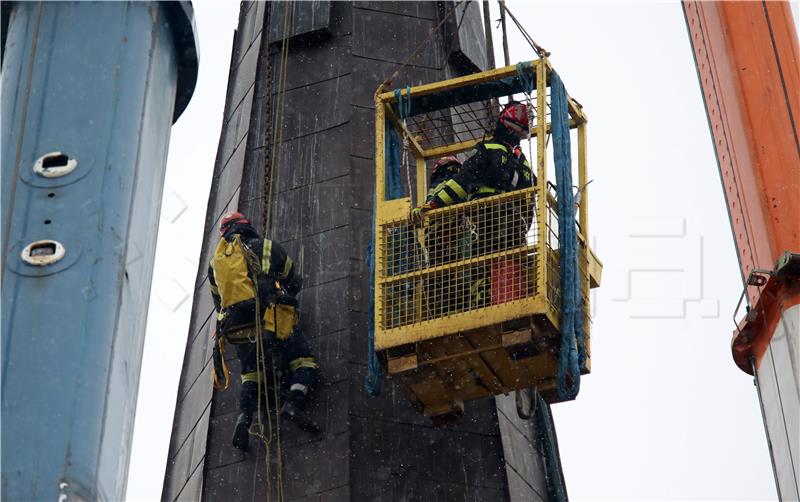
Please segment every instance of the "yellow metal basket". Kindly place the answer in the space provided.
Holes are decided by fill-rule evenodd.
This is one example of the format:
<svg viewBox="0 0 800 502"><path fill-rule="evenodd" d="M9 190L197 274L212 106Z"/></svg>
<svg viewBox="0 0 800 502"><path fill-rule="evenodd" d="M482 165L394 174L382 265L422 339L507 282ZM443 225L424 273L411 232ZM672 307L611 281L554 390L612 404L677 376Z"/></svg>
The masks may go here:
<svg viewBox="0 0 800 502"><path fill-rule="evenodd" d="M546 58L522 65L512 66L393 92L376 92L376 213L375 260L375 347L390 374L427 416L437 416L462 411L464 401L535 386L551 403L558 399L555 391L560 313L558 218L555 195L548 180L547 160L553 156L549 141L549 75L552 70ZM425 201L428 165L444 155L460 155L490 137L503 100L511 98L528 102L531 139L528 148L535 163L536 186L429 211L421 224L410 224L408 217L411 208ZM587 245L588 213L586 154L586 116L579 104L569 98L570 132L576 137L578 196L579 256L587 361L581 373L589 373L589 288L599 285L602 266ZM396 132L404 194L401 198L387 199L387 141ZM529 95L522 92L526 76L520 74L520 68L527 70L536 87Z"/></svg>

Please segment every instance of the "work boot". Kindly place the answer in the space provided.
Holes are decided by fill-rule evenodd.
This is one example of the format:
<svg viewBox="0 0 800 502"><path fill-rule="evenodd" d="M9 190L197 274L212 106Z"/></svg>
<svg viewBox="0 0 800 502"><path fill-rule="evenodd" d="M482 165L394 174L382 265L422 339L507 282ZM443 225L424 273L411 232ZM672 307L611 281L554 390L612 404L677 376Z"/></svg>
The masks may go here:
<svg viewBox="0 0 800 502"><path fill-rule="evenodd" d="M292 422L304 431L313 434L319 434L321 431L320 427L309 418L303 408L304 395L297 397L293 396L297 391L292 391L289 398L284 404L281 409L281 417Z"/></svg>
<svg viewBox="0 0 800 502"><path fill-rule="evenodd" d="M253 418L249 415L241 412L237 420L232 440L232 445L239 450L243 452L247 451L249 440L249 429Z"/></svg>

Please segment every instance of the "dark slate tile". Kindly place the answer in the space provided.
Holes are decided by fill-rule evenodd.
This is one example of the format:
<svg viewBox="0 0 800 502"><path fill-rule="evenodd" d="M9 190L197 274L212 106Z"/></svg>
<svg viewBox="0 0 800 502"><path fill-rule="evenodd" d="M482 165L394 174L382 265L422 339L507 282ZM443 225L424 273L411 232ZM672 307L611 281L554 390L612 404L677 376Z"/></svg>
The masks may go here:
<svg viewBox="0 0 800 502"><path fill-rule="evenodd" d="M247 99L239 102L229 118L227 124L223 124L221 136L222 140L217 154L221 163L220 172L227 164L237 147L242 147L246 145L245 139L247 135L248 127L252 105L252 87L248 92ZM215 172L215 176L219 176L219 172Z"/></svg>
<svg viewBox="0 0 800 502"><path fill-rule="evenodd" d="M376 171L375 160L351 156L349 161L350 163L350 174L353 180L351 195L352 207L369 211L372 211L374 203L374 198Z"/></svg>
<svg viewBox="0 0 800 502"><path fill-rule="evenodd" d="M495 396L495 403L497 408L498 414L504 416L517 431L525 437L526 441L530 442L534 442L535 433L533 425L531 421L519 418L516 405L516 396L512 393L507 396ZM530 402L527 395L523 394L523 405L526 410L530 410Z"/></svg>
<svg viewBox="0 0 800 502"><path fill-rule="evenodd" d="M507 468L508 476L508 498L510 502L547 502L549 497L546 490L542 492L536 490L512 468Z"/></svg>
<svg viewBox="0 0 800 502"><path fill-rule="evenodd" d="M349 283L348 292L349 307L352 311L364 313L368 312L370 300L370 290L369 286L370 276L369 269L365 261L352 259L351 262L351 278Z"/></svg>
<svg viewBox="0 0 800 502"><path fill-rule="evenodd" d="M353 208L348 211L352 238L354 245L354 252L351 256L352 260L366 261L366 252L373 238L372 230L373 224L373 214L371 209L359 209Z"/></svg>
<svg viewBox="0 0 800 502"><path fill-rule="evenodd" d="M356 9L354 13L354 29L353 54L376 59L398 63L402 63L428 35L431 29L435 27L438 22L430 19L423 19L370 10ZM433 43L427 45L411 63L416 66L422 66L432 68L441 68L444 62L440 53L437 49L438 45L437 35L433 35ZM381 44L370 43L375 40L382 40Z"/></svg>
<svg viewBox="0 0 800 502"><path fill-rule="evenodd" d="M239 188L243 170L246 150L244 144L240 144L235 150L222 171L211 181L217 188L218 201L228 201Z"/></svg>
<svg viewBox="0 0 800 502"><path fill-rule="evenodd" d="M287 91L285 95L285 108L283 136L284 140L288 140L325 130L346 123L350 118L351 74L337 78L317 83L295 90Z"/></svg>
<svg viewBox="0 0 800 502"><path fill-rule="evenodd" d="M231 93L230 102L232 107L236 107L243 100L245 95L255 82L256 68L261 42L259 37L247 48L238 67L234 69L235 78Z"/></svg>
<svg viewBox="0 0 800 502"><path fill-rule="evenodd" d="M308 198L301 203L300 207L305 208L304 217L301 223L304 236L315 234L328 230L347 225L349 217L350 197L354 189L349 176L346 175L311 185Z"/></svg>
<svg viewBox="0 0 800 502"><path fill-rule="evenodd" d="M309 285L305 287L298 296L300 301L300 310L301 326L305 334L310 338L327 335L331 333L343 330L348 328L348 321L347 312L348 306L346 291L348 282L345 277L340 280L333 281L317 286Z"/></svg>
<svg viewBox="0 0 800 502"><path fill-rule="evenodd" d="M453 44L453 49L458 49L469 62L467 68L460 69L472 71L476 69L482 71L487 69L485 42L485 36L482 12L481 7L477 2L469 2L456 7L456 11L453 15L455 19L451 18L453 30L460 25L457 36L457 42Z"/></svg>
<svg viewBox="0 0 800 502"><path fill-rule="evenodd" d="M312 189L308 186L302 186L295 189L282 192L274 197L275 208L277 208L277 220L279 224L275 230L272 237L279 242L299 240L303 235L303 228L302 217L307 208L302 204L309 199L309 194Z"/></svg>
<svg viewBox="0 0 800 502"><path fill-rule="evenodd" d="M211 340L212 324L206 320L193 338L191 343L187 349L181 374L181 386L178 393L178 402L182 401L188 391L190 386L197 380L207 364L211 356L212 348ZM206 293L209 297L211 293Z"/></svg>
<svg viewBox="0 0 800 502"><path fill-rule="evenodd" d="M209 318L214 310L213 300L208 286L207 269L202 270L203 276L199 285L194 299L191 324L187 345L192 342L199 336L201 331L204 331ZM213 329L215 323L211 322L211 328Z"/></svg>
<svg viewBox="0 0 800 502"><path fill-rule="evenodd" d="M166 494L162 494L162 500L173 500L179 502L194 502L201 499L203 476L203 461L201 461L194 469L190 477L175 498Z"/></svg>
<svg viewBox="0 0 800 502"><path fill-rule="evenodd" d="M327 32L330 22L331 1L309 1L305 2L290 2L291 10L291 21L288 34L284 27L284 20L287 4L283 2L271 2L269 36L270 42L279 42L285 35L289 38L300 37L304 40L310 39L312 35L318 35L321 30Z"/></svg>
<svg viewBox="0 0 800 502"><path fill-rule="evenodd" d="M288 499L288 502L320 502L321 495L318 493L313 493L315 494L301 496L297 498Z"/></svg>
<svg viewBox="0 0 800 502"><path fill-rule="evenodd" d="M243 454L231 445L230 440L232 436L238 416L238 410L221 415L218 414L210 419L211 432L206 453L206 469L210 471L219 467L242 461L247 454ZM250 441L251 445L255 445L259 441L254 437L250 437Z"/></svg>
<svg viewBox="0 0 800 502"><path fill-rule="evenodd" d="M258 229L262 229L262 206L264 199L263 187L264 177L264 165L267 160L265 157L268 153L265 148L249 149L245 154L245 165L241 179L238 209L248 215L254 227Z"/></svg>
<svg viewBox="0 0 800 502"><path fill-rule="evenodd" d="M310 287L345 278L349 272L349 259L352 252L353 245L349 240L349 228L345 226L319 233L302 239L303 259L303 271L306 285Z"/></svg>
<svg viewBox="0 0 800 502"><path fill-rule="evenodd" d="M459 483L445 482L433 480L426 481L416 481L405 484L400 483L397 493L403 493L403 501L420 501L438 500L477 502L489 501L498 502L508 501L507 489L501 488L467 485Z"/></svg>
<svg viewBox="0 0 800 502"><path fill-rule="evenodd" d="M240 378L241 377L239 361L234 347L230 345L226 345L226 361L229 371L229 388L225 390L214 390L213 397L212 416L215 417L224 415L235 412L239 410L238 400L241 383Z"/></svg>
<svg viewBox="0 0 800 502"><path fill-rule="evenodd" d="M438 12L435 3L422 1L366 1L357 3L357 9L366 9L379 11L401 15L428 19L438 21Z"/></svg>
<svg viewBox="0 0 800 502"><path fill-rule="evenodd" d="M288 500L310 495L347 484L350 471L350 437L348 432L331 437L327 437L323 440L302 444L285 451L284 465L285 495Z"/></svg>
<svg viewBox="0 0 800 502"><path fill-rule="evenodd" d="M349 198L351 189L349 176L345 176L297 188L283 192L277 195L280 224L276 234L278 240L294 240L304 237L311 236L346 225L348 221Z"/></svg>
<svg viewBox="0 0 800 502"><path fill-rule="evenodd" d="M309 339L310 347L315 356L320 367L321 379L326 382L337 382L348 379L349 374L350 346L350 334L349 330L344 330L333 333L324 335Z"/></svg>
<svg viewBox="0 0 800 502"><path fill-rule="evenodd" d="M406 493L426 482L443 485L452 483L449 493L475 493L479 487L505 491L505 471L500 452L499 437L489 436L380 421L370 421L354 415L351 419L351 435L359 441L353 442L353 468L362 475L351 479L351 486L358 500L371 500L374 495L374 489L394 477L398 484L394 493ZM435 497L428 500L453 500L448 497ZM420 500L420 494L408 500Z"/></svg>
<svg viewBox="0 0 800 502"><path fill-rule="evenodd" d="M374 135L375 127L375 117L373 109L353 106L351 116L352 132L350 153L354 156L367 159L374 159L375 143Z"/></svg>
<svg viewBox="0 0 800 502"><path fill-rule="evenodd" d="M292 448L296 445L333 438L349 430L349 397L348 393L349 385L347 381L342 381L334 383L326 382L323 374L322 381L315 389L311 395L307 405L307 411L310 416L323 430L322 436L314 436L301 431L290 423L283 428L285 432L282 439L287 448Z"/></svg>
<svg viewBox="0 0 800 502"><path fill-rule="evenodd" d="M304 46L293 46L291 53L286 80L286 89L291 90L334 78L350 73L351 69L350 49L351 43L351 36L327 39L322 43L314 43ZM276 70L280 69L276 65Z"/></svg>
<svg viewBox="0 0 800 502"><path fill-rule="evenodd" d="M184 444L173 457L167 460L167 470L168 474L165 478L163 490L163 498L167 500L174 500L183 488L191 472L191 447L186 448Z"/></svg>
<svg viewBox="0 0 800 502"><path fill-rule="evenodd" d="M240 8L237 27L234 33L233 44L231 56L231 72L237 65L250 43L249 37L244 34L244 29L248 21L245 11L240 4Z"/></svg>
<svg viewBox="0 0 800 502"><path fill-rule="evenodd" d="M218 231L219 223L222 217L226 212L238 209L238 203L240 187L235 183L233 192L229 194L227 190L219 192L219 196L213 209L214 218L211 231L206 236L207 240L204 244L205 248L210 251L209 255L205 256L205 260L200 266L206 271L210 257L213 252L219 239L219 235Z"/></svg>
<svg viewBox="0 0 800 502"><path fill-rule="evenodd" d="M194 469L204 460L207 449L207 441L210 422L210 406L203 414L201 419L196 427L192 438L191 451L191 461L192 469Z"/></svg>
<svg viewBox="0 0 800 502"><path fill-rule="evenodd" d="M202 492L202 500L211 501L255 501L255 491L265 492L264 468L263 460L256 462L254 456L236 463L210 469L206 468Z"/></svg>
<svg viewBox="0 0 800 502"><path fill-rule="evenodd" d="M283 142L279 162L280 169L277 184L281 192L318 182L340 177L350 172L349 153L346 149L331 147L335 145L346 144L349 140L350 124L343 124L314 135L306 136Z"/></svg>
<svg viewBox="0 0 800 502"><path fill-rule="evenodd" d="M543 494L547 494L545 461L540 454L520 431L514 427L504 415L500 415L498 420L502 441L504 458L507 466L515 471L535 490Z"/></svg>
<svg viewBox="0 0 800 502"><path fill-rule="evenodd" d="M365 312L360 312L350 311L348 314L350 325L350 348L349 361L357 365L366 366L367 362L367 333L369 322L369 315Z"/></svg>
<svg viewBox="0 0 800 502"><path fill-rule="evenodd" d="M255 85L247 89L247 92L235 111L231 119L226 125L226 129L234 132L233 136L235 145L244 144L242 141L248 133L251 122L251 112L253 108Z"/></svg>
<svg viewBox="0 0 800 502"><path fill-rule="evenodd" d="M234 44L234 53L232 57L232 64L238 66L244 57L248 49L256 40L260 36L261 28L263 25L263 8L259 9L257 5L262 2L249 2L241 7L239 20L239 24L237 28L237 38ZM253 5L258 8L252 9Z"/></svg>
<svg viewBox="0 0 800 502"><path fill-rule="evenodd" d="M346 485L330 490L328 490L319 494L319 502L337 502L353 500L351 498L350 486Z"/></svg>
<svg viewBox="0 0 800 502"><path fill-rule="evenodd" d="M334 1L331 4L330 30L332 38L338 38L347 36L353 34L353 20L354 2Z"/></svg>
<svg viewBox="0 0 800 502"><path fill-rule="evenodd" d="M261 36L264 24L264 17L268 6L268 2L254 1L249 13L253 16L254 20L251 38L254 41Z"/></svg>
<svg viewBox="0 0 800 502"><path fill-rule="evenodd" d="M393 75L399 66L396 62L379 61L374 59L368 54L366 58L358 56L352 57L353 65L354 87L352 104L374 109L374 93L378 86ZM435 82L444 78L443 72L438 69L425 67L405 66L391 83L389 90L404 88L409 85L414 86Z"/></svg>
<svg viewBox="0 0 800 502"><path fill-rule="evenodd" d="M211 385L194 385L191 388L185 400L176 406L175 419L173 423L169 453L174 458L180 450L187 442L196 428L203 418L204 414L207 414L210 403L211 393ZM209 378L210 374L205 374L206 378Z"/></svg>

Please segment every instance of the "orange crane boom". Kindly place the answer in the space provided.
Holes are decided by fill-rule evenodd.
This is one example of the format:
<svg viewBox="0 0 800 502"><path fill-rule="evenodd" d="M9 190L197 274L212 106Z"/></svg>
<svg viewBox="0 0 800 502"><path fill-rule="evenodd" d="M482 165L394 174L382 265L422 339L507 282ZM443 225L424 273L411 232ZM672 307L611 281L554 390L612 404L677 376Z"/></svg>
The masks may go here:
<svg viewBox="0 0 800 502"><path fill-rule="evenodd" d="M742 370L755 376L779 493L784 500L798 499L798 436L798 363L796 357L800 327L800 143L798 139L800 88L800 61L796 28L788 2L686 2L683 6L727 204L743 280L742 300L746 298L747 314L736 324L732 344L733 360Z"/></svg>

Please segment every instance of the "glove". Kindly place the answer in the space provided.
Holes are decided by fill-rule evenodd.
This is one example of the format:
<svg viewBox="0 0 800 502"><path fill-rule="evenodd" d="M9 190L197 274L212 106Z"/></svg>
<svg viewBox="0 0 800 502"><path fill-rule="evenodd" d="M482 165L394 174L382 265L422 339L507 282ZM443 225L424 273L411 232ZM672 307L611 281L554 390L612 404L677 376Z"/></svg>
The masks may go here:
<svg viewBox="0 0 800 502"><path fill-rule="evenodd" d="M411 225L417 226L422 224L424 217L425 213L431 209L428 206L424 205L423 206L419 206L411 210L409 217L409 221Z"/></svg>
<svg viewBox="0 0 800 502"><path fill-rule="evenodd" d="M432 209L436 209L438 206L435 202L429 201L424 204L412 209L409 215L409 223L414 226L421 225L424 219L424 214Z"/></svg>

